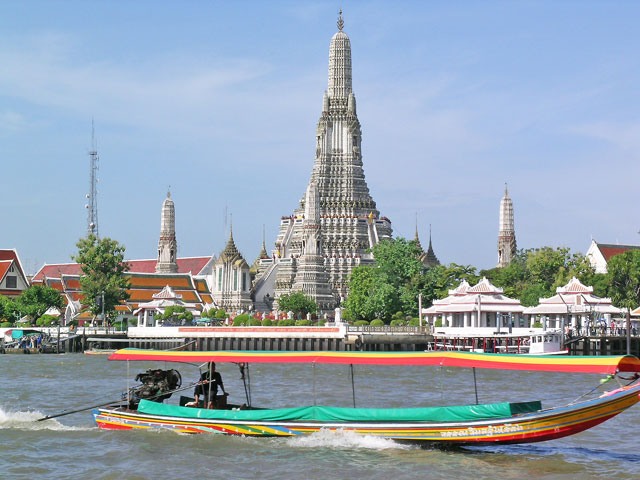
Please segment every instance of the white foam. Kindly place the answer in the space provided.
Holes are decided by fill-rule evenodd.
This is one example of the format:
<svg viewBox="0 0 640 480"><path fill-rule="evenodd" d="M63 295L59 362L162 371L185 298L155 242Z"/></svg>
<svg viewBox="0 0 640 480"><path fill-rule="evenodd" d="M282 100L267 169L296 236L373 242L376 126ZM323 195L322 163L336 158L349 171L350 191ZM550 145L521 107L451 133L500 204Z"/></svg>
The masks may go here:
<svg viewBox="0 0 640 480"><path fill-rule="evenodd" d="M5 410L0 406L0 429L39 430L72 431L84 431L91 430L93 428L65 426L56 419L50 419L40 422L36 421L46 415L38 411L18 411L14 412Z"/></svg>
<svg viewBox="0 0 640 480"><path fill-rule="evenodd" d="M332 448L349 449L357 448L370 449L411 449L411 446L404 444L400 444L390 439L372 436L358 434L352 431L344 430L335 430L323 429L308 435L289 437L287 440L291 447L309 448L326 447Z"/></svg>

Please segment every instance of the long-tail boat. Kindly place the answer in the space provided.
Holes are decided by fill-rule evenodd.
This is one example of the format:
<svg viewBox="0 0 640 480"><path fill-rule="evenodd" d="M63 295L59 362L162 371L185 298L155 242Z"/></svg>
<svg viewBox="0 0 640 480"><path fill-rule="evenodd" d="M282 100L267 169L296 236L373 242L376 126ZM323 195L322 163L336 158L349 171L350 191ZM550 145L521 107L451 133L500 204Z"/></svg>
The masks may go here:
<svg viewBox="0 0 640 480"><path fill-rule="evenodd" d="M434 442L442 444L515 444L544 441L569 436L596 426L629 408L640 400L640 360L633 356L574 356L568 357L528 356L456 352L298 352L252 351L177 352L134 349L122 349L111 355L110 360L135 360L173 362L295 363L370 365L413 365L563 372L576 372L606 374L617 381L616 388L598 396L550 408L543 408L540 401L409 408L354 408L319 406L265 409L251 407L208 409L173 405L142 399L134 407L130 401L95 409L92 414L98 426L107 429L167 429L183 433L204 433L272 437L281 437L310 434L324 429L345 431L408 442Z"/></svg>

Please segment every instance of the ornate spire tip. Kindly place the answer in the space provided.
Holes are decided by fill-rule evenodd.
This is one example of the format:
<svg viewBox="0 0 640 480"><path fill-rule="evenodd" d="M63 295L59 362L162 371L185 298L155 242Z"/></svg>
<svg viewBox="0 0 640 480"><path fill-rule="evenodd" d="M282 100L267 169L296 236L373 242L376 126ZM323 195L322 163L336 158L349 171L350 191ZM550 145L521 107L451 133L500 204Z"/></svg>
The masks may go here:
<svg viewBox="0 0 640 480"><path fill-rule="evenodd" d="M339 31L342 31L344 26L344 21L342 17L342 11L340 8L339 13L339 17L337 23L337 24Z"/></svg>

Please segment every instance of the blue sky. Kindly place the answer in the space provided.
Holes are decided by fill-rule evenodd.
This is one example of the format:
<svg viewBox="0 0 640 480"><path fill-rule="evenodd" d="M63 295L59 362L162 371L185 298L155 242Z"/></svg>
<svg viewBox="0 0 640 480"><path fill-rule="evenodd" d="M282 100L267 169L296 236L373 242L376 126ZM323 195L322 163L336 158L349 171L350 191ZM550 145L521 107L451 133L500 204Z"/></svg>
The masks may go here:
<svg viewBox="0 0 640 480"><path fill-rule="evenodd" d="M250 264L260 249L264 223L268 247L274 243L281 216L291 214L305 191L313 164L316 126L327 81L329 40L336 30L337 9L342 7L353 53L353 83L363 135L363 159L367 183L381 213L391 219L395 235L413 238L417 212L422 243L427 246L429 223L433 230L433 246L440 260L489 268L495 266L499 205L507 181L514 207L518 247L563 246L585 252L592 236L600 242L639 244L640 218L636 188L640 170L640 43L637 28L640 3L631 1L403 2L216 2L212 1L48 2L10 1L0 2L0 155L3 214L0 248L17 248L27 270L32 273L44 263L68 262L86 228L85 194L88 190L88 154L91 144L91 121L94 117L99 156L99 232L126 245L128 258L155 258L160 225L160 209L169 184L175 204L180 257L218 254L226 242L225 211L233 214L234 238Z"/></svg>

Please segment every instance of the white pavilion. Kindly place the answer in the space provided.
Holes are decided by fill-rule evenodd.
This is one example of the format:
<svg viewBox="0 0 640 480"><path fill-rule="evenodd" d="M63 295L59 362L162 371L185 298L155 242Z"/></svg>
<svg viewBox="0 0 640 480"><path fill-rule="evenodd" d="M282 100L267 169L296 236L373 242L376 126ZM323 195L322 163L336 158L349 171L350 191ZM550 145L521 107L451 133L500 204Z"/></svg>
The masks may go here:
<svg viewBox="0 0 640 480"><path fill-rule="evenodd" d="M421 311L431 325L436 325L437 319L441 319L441 327L436 327L433 332L447 334L452 333L470 335L479 335L509 331L516 333L517 328L529 330L522 316L525 309L517 299L512 299L503 295L503 289L495 286L485 277L473 287L465 280L455 289L449 290L449 294L446 298L434 301L432 306Z"/></svg>
<svg viewBox="0 0 640 480"><path fill-rule="evenodd" d="M158 314L162 315L169 306L181 306L192 313L195 318L200 316L199 310L192 304L188 304L182 301L182 295L178 294L168 285L159 292L153 295L153 300L146 303L140 304L138 309L132 313L138 317L138 327L144 327L161 326L161 322L155 319Z"/></svg>
<svg viewBox="0 0 640 480"><path fill-rule="evenodd" d="M610 298L603 298L593 295L593 287L584 285L574 276L565 286L556 288L557 295L547 298L540 298L538 306L525 308L524 314L539 318L541 322L546 323L546 328L562 328L569 326L574 329L588 327L590 322L603 321L610 327L612 315L619 315L623 313L622 309L613 306Z"/></svg>

